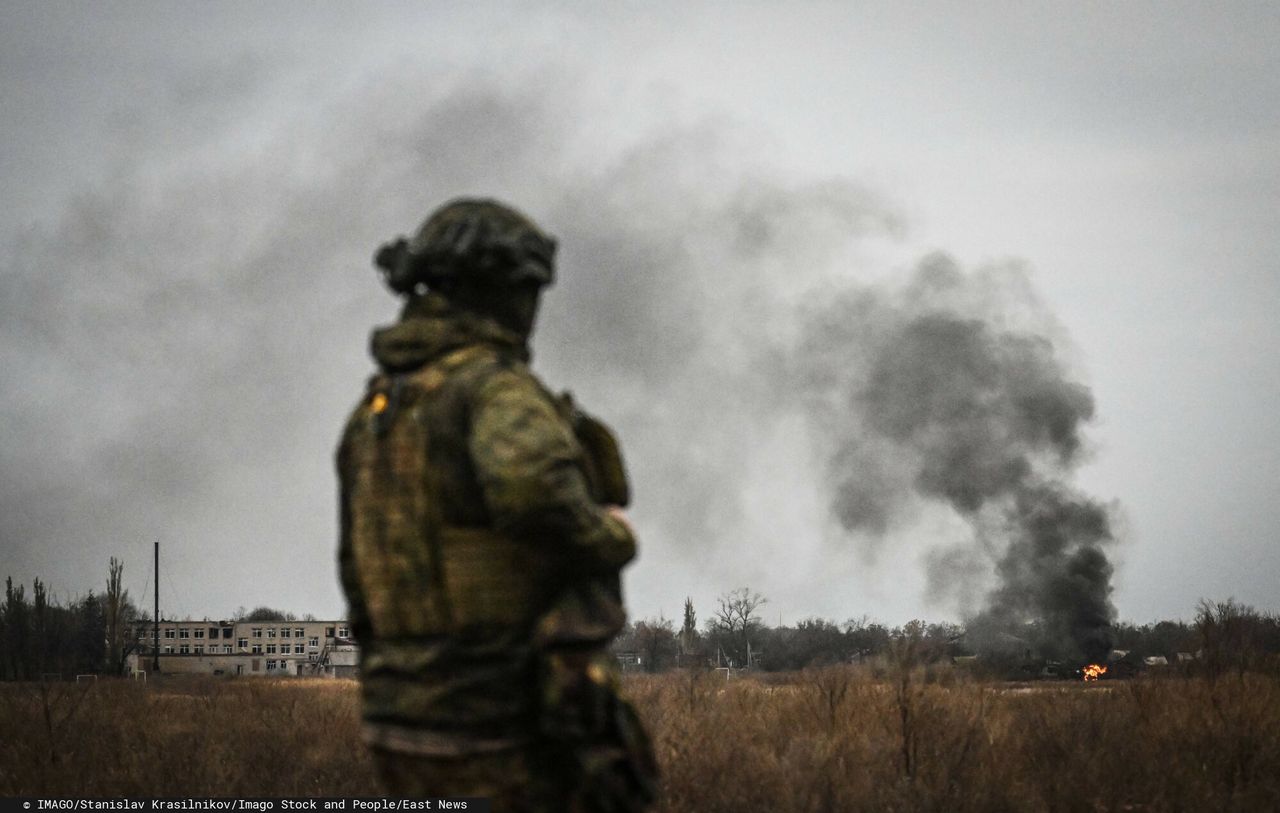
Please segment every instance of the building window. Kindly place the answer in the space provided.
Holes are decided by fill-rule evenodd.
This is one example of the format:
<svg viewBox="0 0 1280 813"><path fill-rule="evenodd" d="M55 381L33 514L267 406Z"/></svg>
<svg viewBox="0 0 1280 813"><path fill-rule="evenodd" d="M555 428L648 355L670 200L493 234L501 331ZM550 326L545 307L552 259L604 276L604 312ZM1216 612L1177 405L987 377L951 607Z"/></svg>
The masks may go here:
<svg viewBox="0 0 1280 813"><path fill-rule="evenodd" d="M178 632L178 637L181 639L186 639L190 638L190 629L186 628L180 628Z"/></svg>
<svg viewBox="0 0 1280 813"><path fill-rule="evenodd" d="M266 645L266 654L276 654L277 648L276 644L272 643Z"/></svg>
<svg viewBox="0 0 1280 813"><path fill-rule="evenodd" d="M299 627L294 629L294 637L298 638L302 638L305 636L305 632L304 628Z"/></svg>
<svg viewBox="0 0 1280 813"><path fill-rule="evenodd" d="M251 671L256 672L260 671L260 659L255 658L251 660Z"/></svg>
<svg viewBox="0 0 1280 813"><path fill-rule="evenodd" d="M214 627L210 627L208 630L208 636L210 639L214 639L218 637L218 628Z"/></svg>
<svg viewBox="0 0 1280 813"><path fill-rule="evenodd" d="M343 638L350 638L350 633L349 628L344 626L339 628L338 633L338 637Z"/></svg>
<svg viewBox="0 0 1280 813"><path fill-rule="evenodd" d="M194 638L199 639L203 639L205 632L203 628L198 628L194 630Z"/></svg>
<svg viewBox="0 0 1280 813"><path fill-rule="evenodd" d="M262 628L251 628L251 637L258 638L262 638Z"/></svg>
<svg viewBox="0 0 1280 813"><path fill-rule="evenodd" d="M175 628L166 628L164 631L164 637L167 639L173 639L176 637Z"/></svg>
<svg viewBox="0 0 1280 813"><path fill-rule="evenodd" d="M190 654L190 645L185 643L179 645L179 654Z"/></svg>
<svg viewBox="0 0 1280 813"><path fill-rule="evenodd" d="M304 653L304 646L300 643L294 645L293 649L293 653L300 655Z"/></svg>
<svg viewBox="0 0 1280 813"><path fill-rule="evenodd" d="M276 661L273 659L267 659L266 662L266 668L269 672L276 668Z"/></svg>
<svg viewBox="0 0 1280 813"><path fill-rule="evenodd" d="M319 644L319 637L310 637L308 644L311 648L318 648Z"/></svg>
<svg viewBox="0 0 1280 813"><path fill-rule="evenodd" d="M164 648L164 654L171 655L173 654L173 646L167 644Z"/></svg>
<svg viewBox="0 0 1280 813"><path fill-rule="evenodd" d="M232 628L228 626L222 628L222 638L229 639L233 637L233 632Z"/></svg>
<svg viewBox="0 0 1280 813"><path fill-rule="evenodd" d="M266 634L268 638L272 638L276 637L276 628L266 628Z"/></svg>
<svg viewBox="0 0 1280 813"><path fill-rule="evenodd" d="M262 654L262 644L258 643L253 643L251 650L252 654Z"/></svg>
<svg viewBox="0 0 1280 813"><path fill-rule="evenodd" d="M238 638L237 641L237 647L243 650L248 648L248 638Z"/></svg>
<svg viewBox="0 0 1280 813"><path fill-rule="evenodd" d="M291 632L290 628L286 627L282 627L280 630L280 637L286 638L290 637L290 632Z"/></svg>
<svg viewBox="0 0 1280 813"><path fill-rule="evenodd" d="M223 654L231 654L234 648L229 644L223 644Z"/></svg>
<svg viewBox="0 0 1280 813"><path fill-rule="evenodd" d="M334 637L335 633L335 627L325 627L325 637L330 638Z"/></svg>
<svg viewBox="0 0 1280 813"><path fill-rule="evenodd" d="M194 646L194 654L199 655L204 654L204 646L198 644Z"/></svg>

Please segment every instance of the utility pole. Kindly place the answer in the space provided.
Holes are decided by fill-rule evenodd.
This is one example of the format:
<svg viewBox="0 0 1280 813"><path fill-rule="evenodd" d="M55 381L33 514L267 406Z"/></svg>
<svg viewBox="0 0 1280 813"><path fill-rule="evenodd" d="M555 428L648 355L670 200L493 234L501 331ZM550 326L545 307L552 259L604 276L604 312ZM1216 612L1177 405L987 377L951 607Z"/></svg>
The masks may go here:
<svg viewBox="0 0 1280 813"><path fill-rule="evenodd" d="M158 588L159 578L159 543L157 539L154 544L154 606L153 629L153 671L159 673L159 592Z"/></svg>

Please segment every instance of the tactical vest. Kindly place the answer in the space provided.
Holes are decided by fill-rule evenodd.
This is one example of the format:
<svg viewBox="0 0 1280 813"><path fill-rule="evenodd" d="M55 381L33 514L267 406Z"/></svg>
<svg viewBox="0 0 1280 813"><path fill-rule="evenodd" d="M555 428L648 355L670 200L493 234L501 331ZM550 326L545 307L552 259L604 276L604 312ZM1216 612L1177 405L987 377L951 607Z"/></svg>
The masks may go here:
<svg viewBox="0 0 1280 813"><path fill-rule="evenodd" d="M559 587L552 560L532 544L497 533L488 527L453 527L441 518L441 493L437 470L430 464L433 439L428 430L433 410L445 409L444 390L459 386L457 372L470 364L466 379L475 383L502 364L490 349L474 345L449 354L411 373L375 377L344 438L347 532L373 636L385 640L460 633L468 630L529 627L550 603Z"/></svg>

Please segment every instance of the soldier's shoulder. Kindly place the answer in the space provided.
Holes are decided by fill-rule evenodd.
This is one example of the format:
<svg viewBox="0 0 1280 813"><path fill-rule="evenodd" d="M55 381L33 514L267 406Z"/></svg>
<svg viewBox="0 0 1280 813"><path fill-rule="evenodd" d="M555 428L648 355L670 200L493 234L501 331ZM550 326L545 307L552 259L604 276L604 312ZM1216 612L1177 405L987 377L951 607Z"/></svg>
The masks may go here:
<svg viewBox="0 0 1280 813"><path fill-rule="evenodd" d="M505 354L495 353L485 360L478 359L470 366L476 399L483 400L504 397L519 397L532 398L542 401L555 402L554 397L540 379L525 362Z"/></svg>

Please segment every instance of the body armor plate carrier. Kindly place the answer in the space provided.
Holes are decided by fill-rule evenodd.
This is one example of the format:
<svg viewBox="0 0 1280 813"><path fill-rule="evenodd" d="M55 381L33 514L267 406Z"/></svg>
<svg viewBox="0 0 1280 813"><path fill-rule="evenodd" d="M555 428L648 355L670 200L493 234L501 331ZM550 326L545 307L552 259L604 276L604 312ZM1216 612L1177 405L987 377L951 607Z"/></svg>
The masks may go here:
<svg viewBox="0 0 1280 813"><path fill-rule="evenodd" d="M436 392L452 370L471 361L484 350L473 346L450 354L412 373L375 378L348 437L349 470L353 476L348 497L351 546L372 632L382 640L459 633L479 627L524 627L534 622L555 592L552 560L530 542L516 540L485 527L450 527L440 517L440 494L430 462L431 439L428 435L428 414L436 405Z"/></svg>

